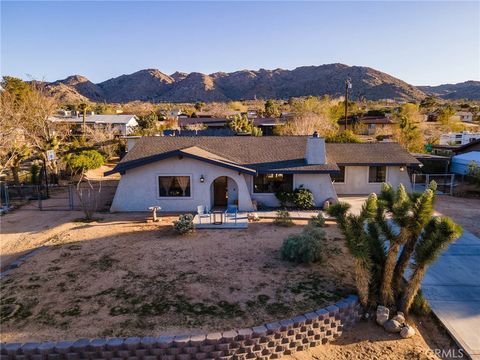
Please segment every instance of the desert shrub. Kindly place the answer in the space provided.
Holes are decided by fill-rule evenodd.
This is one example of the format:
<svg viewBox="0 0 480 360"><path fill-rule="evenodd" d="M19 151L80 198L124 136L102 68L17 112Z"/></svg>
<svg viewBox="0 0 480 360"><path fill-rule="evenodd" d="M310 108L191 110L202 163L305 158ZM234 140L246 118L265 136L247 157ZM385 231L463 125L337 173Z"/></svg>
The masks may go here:
<svg viewBox="0 0 480 360"><path fill-rule="evenodd" d="M302 188L298 188L294 190L293 195L293 202L298 209L310 209L314 207L314 198L312 193L310 190Z"/></svg>
<svg viewBox="0 0 480 360"><path fill-rule="evenodd" d="M281 207L284 207L288 205L286 204L293 202L293 193L291 192L283 191L279 191L275 193L276 198L279 200Z"/></svg>
<svg viewBox="0 0 480 360"><path fill-rule="evenodd" d="M318 216L314 216L308 221L309 225L316 227L325 227L325 219L322 214L323 213L320 213L316 215Z"/></svg>
<svg viewBox="0 0 480 360"><path fill-rule="evenodd" d="M424 297L421 291L422 290L419 290L414 299L411 308L411 312L415 314L415 315L424 316L428 315L431 313L431 309L427 301Z"/></svg>
<svg viewBox="0 0 480 360"><path fill-rule="evenodd" d="M321 230L312 226L306 226L301 234L293 235L288 236L283 242L281 250L281 255L283 260L300 263L310 263L322 261L323 249L323 241L325 238L325 233Z"/></svg>
<svg viewBox="0 0 480 360"><path fill-rule="evenodd" d="M273 222L275 225L280 226L288 227L294 225L293 221L288 211L286 210L278 210L276 216L276 217Z"/></svg>
<svg viewBox="0 0 480 360"><path fill-rule="evenodd" d="M189 214L183 214L185 215L180 215L178 220L173 222L173 224L175 231L176 232L181 235L191 234L194 230L193 215Z"/></svg>

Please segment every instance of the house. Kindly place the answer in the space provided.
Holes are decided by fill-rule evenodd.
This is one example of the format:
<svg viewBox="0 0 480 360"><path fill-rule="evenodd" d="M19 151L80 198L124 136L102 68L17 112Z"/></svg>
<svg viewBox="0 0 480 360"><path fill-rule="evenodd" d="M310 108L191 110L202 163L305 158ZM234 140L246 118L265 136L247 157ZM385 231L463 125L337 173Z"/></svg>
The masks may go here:
<svg viewBox="0 0 480 360"><path fill-rule="evenodd" d="M178 118L178 124L181 129L192 130L199 130L201 129L193 129L196 127L200 127L202 124L204 128L211 129L218 129L227 128L230 120L227 118ZM249 120L253 121L254 126L259 127L262 131L263 136L269 136L274 134L274 129L285 124L286 120L281 118L256 118ZM220 130L218 135L223 135L226 133ZM207 135L217 135L210 131ZM201 130L196 132L202 134Z"/></svg>
<svg viewBox="0 0 480 360"><path fill-rule="evenodd" d="M471 151L480 151L480 137L479 139L471 141L469 143L462 145L438 145L436 144L432 145L432 149L431 153L435 155L449 156L461 154Z"/></svg>
<svg viewBox="0 0 480 360"><path fill-rule="evenodd" d="M96 128L103 128L110 127L121 135L127 135L131 134L136 126L138 126L136 115L108 115L88 114L85 121L87 125ZM75 129L80 131L83 124L83 116L81 115L73 116L59 116L51 117L50 120L54 122L69 124Z"/></svg>
<svg viewBox="0 0 480 360"><path fill-rule="evenodd" d="M478 139L480 139L480 133L474 133L466 131L462 131L464 132L452 132L445 134L441 134L439 144L442 145L464 145L469 143Z"/></svg>
<svg viewBox="0 0 480 360"><path fill-rule="evenodd" d="M312 136L285 136L257 137L243 136L221 137L142 137L115 168L105 174L121 173L121 177L110 211L145 211L151 206L159 206L166 212L195 211L198 205L204 205L210 208L237 204L240 211L252 211L255 204L274 207L280 205L274 193L281 191L292 191L297 188L305 188L312 191L316 206L321 207L326 199L336 199L338 195L363 195L380 191L382 182L388 182L395 186L403 183L407 189L411 188L407 167L421 164L397 143L328 143L316 134Z"/></svg>
<svg viewBox="0 0 480 360"><path fill-rule="evenodd" d="M473 122L473 114L472 112L464 111L459 111L455 113L455 116L459 118L460 121L469 123Z"/></svg>
<svg viewBox="0 0 480 360"><path fill-rule="evenodd" d="M384 116L362 116L360 117L354 116L347 118L347 129L352 130L356 128L360 135L375 135L381 131L392 134L395 123L391 118ZM338 123L341 129L345 129L345 119L340 119Z"/></svg>

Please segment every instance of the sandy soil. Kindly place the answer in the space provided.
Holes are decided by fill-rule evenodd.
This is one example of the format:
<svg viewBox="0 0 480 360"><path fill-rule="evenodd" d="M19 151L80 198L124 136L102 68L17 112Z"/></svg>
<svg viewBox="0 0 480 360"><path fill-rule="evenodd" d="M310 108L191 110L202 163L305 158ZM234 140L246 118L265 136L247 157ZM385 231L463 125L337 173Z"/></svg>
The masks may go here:
<svg viewBox="0 0 480 360"><path fill-rule="evenodd" d="M480 199L476 198L472 198L454 197L446 195L437 196L435 208L439 213L450 217L459 224L476 235L480 237L480 226L479 222L480 216Z"/></svg>
<svg viewBox="0 0 480 360"><path fill-rule="evenodd" d="M289 234L301 232L303 221L290 228L280 228L268 222L250 224L248 230L201 230L188 237L179 237L172 232L171 222L174 218L164 218L161 225L145 222L145 215L102 214L103 220L91 223L71 222L58 226L56 235L49 238L48 248L37 254L2 281L2 302L21 305L14 317L3 321L1 341L51 340L69 338L108 336L132 336L193 333L255 325L291 316L327 305L355 290L351 272L352 261L343 245L337 227L333 223L325 229L327 234L326 251L329 255L324 263L309 266L287 263L281 260L279 249L284 238Z"/></svg>

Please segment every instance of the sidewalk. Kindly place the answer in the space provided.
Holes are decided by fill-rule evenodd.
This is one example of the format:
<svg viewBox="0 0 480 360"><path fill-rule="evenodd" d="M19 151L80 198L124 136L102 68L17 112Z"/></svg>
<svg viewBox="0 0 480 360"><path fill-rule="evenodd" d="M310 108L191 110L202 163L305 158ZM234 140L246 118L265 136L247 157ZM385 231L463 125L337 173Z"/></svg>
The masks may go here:
<svg viewBox="0 0 480 360"><path fill-rule="evenodd" d="M480 239L465 229L463 235L443 253L439 259L429 268L422 284L422 290L433 311L458 344L469 354L472 359L480 360Z"/></svg>

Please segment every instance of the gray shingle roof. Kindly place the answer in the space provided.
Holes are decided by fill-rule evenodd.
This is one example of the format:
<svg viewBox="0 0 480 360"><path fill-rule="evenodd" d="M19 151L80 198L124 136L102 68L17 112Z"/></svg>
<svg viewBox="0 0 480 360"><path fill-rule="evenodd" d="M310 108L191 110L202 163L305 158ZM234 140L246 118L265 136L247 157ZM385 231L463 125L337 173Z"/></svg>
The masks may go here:
<svg viewBox="0 0 480 360"><path fill-rule="evenodd" d="M327 163L320 165L308 165L305 160L305 155L307 136L236 137L208 136L197 136L193 137L144 137L138 141L134 147L110 173L122 171L171 156L179 155L179 151L194 147L214 155L223 161L260 172L338 172L338 165L395 165L416 164L420 163L397 143L326 144L327 158Z"/></svg>

